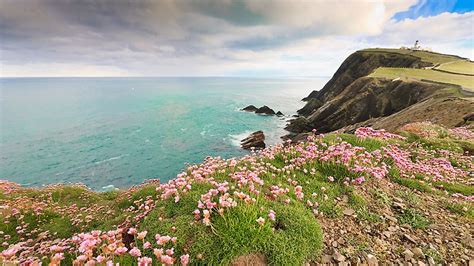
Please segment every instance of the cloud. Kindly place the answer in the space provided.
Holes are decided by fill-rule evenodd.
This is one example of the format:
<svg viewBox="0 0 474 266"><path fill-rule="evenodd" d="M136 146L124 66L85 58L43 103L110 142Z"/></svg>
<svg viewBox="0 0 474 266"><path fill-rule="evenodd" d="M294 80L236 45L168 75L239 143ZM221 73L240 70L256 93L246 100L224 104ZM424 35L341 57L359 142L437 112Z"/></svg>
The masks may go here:
<svg viewBox="0 0 474 266"><path fill-rule="evenodd" d="M90 0L86 1L36 0L22 1L0 0L0 63L2 67L1 76L126 76L187 76L202 75L209 76L238 75L242 73L251 73L306 76L313 75L331 75L343 59L354 50L376 45L396 47L411 44L414 35L427 45L447 51L472 51L472 13L459 14L444 14L434 17L396 21L390 18L416 4L414 0L384 1L362 1L358 0L337 2L332 1L248 0L156 0L132 1Z"/></svg>

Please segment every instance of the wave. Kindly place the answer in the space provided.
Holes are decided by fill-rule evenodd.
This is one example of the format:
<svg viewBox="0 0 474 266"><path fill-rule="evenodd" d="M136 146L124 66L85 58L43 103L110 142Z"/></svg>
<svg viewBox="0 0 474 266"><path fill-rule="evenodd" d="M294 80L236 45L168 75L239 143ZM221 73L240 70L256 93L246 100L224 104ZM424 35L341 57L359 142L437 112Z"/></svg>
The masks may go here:
<svg viewBox="0 0 474 266"><path fill-rule="evenodd" d="M233 145L239 147L240 147L240 144L241 140L249 136L252 132L252 131L247 130L241 133L235 134L228 134L230 140L232 144Z"/></svg>
<svg viewBox="0 0 474 266"><path fill-rule="evenodd" d="M124 154L122 155L118 155L120 156L113 157L103 160L95 162L95 164L100 164L106 162L120 159L124 157L129 156L129 154Z"/></svg>

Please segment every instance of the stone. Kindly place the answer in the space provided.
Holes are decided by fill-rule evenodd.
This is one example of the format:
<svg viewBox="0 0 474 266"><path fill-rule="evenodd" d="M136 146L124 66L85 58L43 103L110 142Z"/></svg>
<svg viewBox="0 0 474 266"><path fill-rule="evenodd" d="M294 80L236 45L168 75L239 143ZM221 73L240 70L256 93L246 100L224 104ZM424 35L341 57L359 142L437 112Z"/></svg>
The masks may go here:
<svg viewBox="0 0 474 266"><path fill-rule="evenodd" d="M284 114L280 111L279 111L275 114L278 116L284 116Z"/></svg>
<svg viewBox="0 0 474 266"><path fill-rule="evenodd" d="M376 257L375 256L371 254L367 254L367 262L369 266L374 266L378 265L378 261Z"/></svg>
<svg viewBox="0 0 474 266"><path fill-rule="evenodd" d="M254 112L258 114L275 115L275 111L267 106L266 105L259 108Z"/></svg>
<svg viewBox="0 0 474 266"><path fill-rule="evenodd" d="M330 255L326 255L328 254L324 255L323 255L321 259L321 263L324 264L330 264L332 260L332 256Z"/></svg>
<svg viewBox="0 0 474 266"><path fill-rule="evenodd" d="M343 214L348 216L352 216L355 212L354 210L350 208L346 208L345 210L344 208Z"/></svg>
<svg viewBox="0 0 474 266"><path fill-rule="evenodd" d="M345 256L344 256L337 251L335 251L333 255L333 259L338 262L340 262L345 261L346 257L345 259Z"/></svg>
<svg viewBox="0 0 474 266"><path fill-rule="evenodd" d="M411 250L414 255L416 258L420 258L424 257L424 254L421 248L416 247Z"/></svg>
<svg viewBox="0 0 474 266"><path fill-rule="evenodd" d="M431 266L437 265L436 264L434 260L432 257L428 257L428 264Z"/></svg>
<svg viewBox="0 0 474 266"><path fill-rule="evenodd" d="M253 148L258 149L262 149L266 146L264 142L265 138L265 136L263 132L261 131L258 131L251 133L249 136L241 141L241 147L244 149L249 149Z"/></svg>
<svg viewBox="0 0 474 266"><path fill-rule="evenodd" d="M241 110L249 112L254 112L258 110L258 108L253 105L250 105L246 107Z"/></svg>
<svg viewBox="0 0 474 266"><path fill-rule="evenodd" d="M416 242L410 235L406 234L403 235L405 239L406 239L414 244L416 244Z"/></svg>
<svg viewBox="0 0 474 266"><path fill-rule="evenodd" d="M401 254L403 255L405 260L407 261L411 260L414 256L413 252L408 249L407 249Z"/></svg>

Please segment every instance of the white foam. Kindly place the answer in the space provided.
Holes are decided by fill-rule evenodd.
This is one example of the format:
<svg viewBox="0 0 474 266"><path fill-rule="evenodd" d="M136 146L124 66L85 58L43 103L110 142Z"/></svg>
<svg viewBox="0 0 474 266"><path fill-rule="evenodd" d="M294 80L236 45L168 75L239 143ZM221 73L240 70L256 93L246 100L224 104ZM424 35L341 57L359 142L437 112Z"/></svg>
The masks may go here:
<svg viewBox="0 0 474 266"><path fill-rule="evenodd" d="M249 136L252 132L252 131L247 130L247 131L237 134L229 134L229 139L234 146L240 147L241 140Z"/></svg>
<svg viewBox="0 0 474 266"><path fill-rule="evenodd" d="M129 154L124 154L122 155L118 155L120 156L113 157L103 160L95 162L95 164L100 164L106 162L120 159L124 157L129 156Z"/></svg>

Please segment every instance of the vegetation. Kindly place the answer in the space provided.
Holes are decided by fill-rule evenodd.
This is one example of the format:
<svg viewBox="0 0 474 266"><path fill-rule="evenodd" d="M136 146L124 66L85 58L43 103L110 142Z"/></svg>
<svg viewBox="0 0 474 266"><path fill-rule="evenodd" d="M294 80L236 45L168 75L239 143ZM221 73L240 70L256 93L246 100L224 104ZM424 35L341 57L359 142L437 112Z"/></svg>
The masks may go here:
<svg viewBox="0 0 474 266"><path fill-rule="evenodd" d="M390 68L382 67L377 69L369 76L374 77L379 77L392 79L399 78L403 80L424 80L443 83L458 85L465 89L465 90L474 91L474 76L460 75L442 72L431 69L400 68Z"/></svg>
<svg viewBox="0 0 474 266"><path fill-rule="evenodd" d="M323 136L311 135L307 142L291 145L277 145L238 159L209 158L200 165L193 165L174 179L162 184L153 180L126 190L102 193L94 192L81 185L68 186L57 185L39 189L25 188L7 181L0 182L0 222L1 262L41 262L53 265L95 263L103 265L109 261L123 265L196 264L228 264L243 256L253 256L275 265L300 265L310 261L318 261L324 249L323 238L325 226L349 221L351 216L362 224L383 224L387 210L396 217L395 221L417 230L425 230L438 220L430 218L422 208L429 202L440 198L439 206L466 223L472 222L474 192L469 180L469 171L474 169L471 157L456 149L446 149L445 142L460 141L472 142L472 132L466 128L451 130L428 123L417 123L404 126L402 135L361 127L353 134L330 134ZM373 251L369 240L351 236L355 252ZM437 259L442 260L443 254L436 253Z"/></svg>

